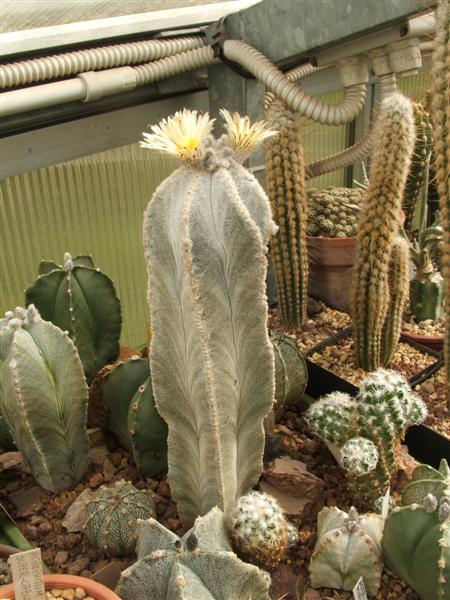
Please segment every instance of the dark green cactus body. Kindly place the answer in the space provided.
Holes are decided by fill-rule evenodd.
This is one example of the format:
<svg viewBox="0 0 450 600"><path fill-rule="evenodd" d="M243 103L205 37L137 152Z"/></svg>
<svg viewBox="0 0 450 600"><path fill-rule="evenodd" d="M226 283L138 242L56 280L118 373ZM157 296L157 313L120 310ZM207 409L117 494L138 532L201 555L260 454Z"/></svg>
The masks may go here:
<svg viewBox="0 0 450 600"><path fill-rule="evenodd" d="M15 316L10 312L0 323L0 409L7 421L17 445L37 482L44 488L57 492L75 485L83 476L88 464L88 439L86 429L87 403L87 388L80 360L75 346L68 336L51 323L42 320L34 306L30 305L27 311L17 307Z"/></svg>
<svg viewBox="0 0 450 600"><path fill-rule="evenodd" d="M402 495L402 507L394 508L386 523L383 542L383 549L387 566L412 587L418 594L422 600L447 600L450 596L450 471L445 460L443 460L438 471L425 465L418 466L413 473L412 481L405 489Z"/></svg>
<svg viewBox="0 0 450 600"><path fill-rule="evenodd" d="M34 284L26 290L26 304L33 303L38 309L44 319L52 322L70 335L77 347L87 380L91 381L97 372L105 365L114 362L119 353L119 342L121 327L121 316L120 305L112 280L94 266L90 257L80 256L73 258L66 252L64 267L50 261L42 261L39 270L40 274Z"/></svg>
<svg viewBox="0 0 450 600"><path fill-rule="evenodd" d="M108 407L108 427L124 448L133 453L135 463L140 473L146 477L152 477L165 471L167 467L167 425L156 410L151 384L150 373L150 367L148 359L135 357L116 366L105 378L102 390L103 396Z"/></svg>
<svg viewBox="0 0 450 600"><path fill-rule="evenodd" d="M410 285L410 305L411 311L419 322L429 320L438 320L441 315L443 306L444 282L443 278L438 273L436 278L423 282L416 279L411 280Z"/></svg>
<svg viewBox="0 0 450 600"><path fill-rule="evenodd" d="M357 259L354 272L352 314L357 365L367 371L373 371L385 365L395 350L401 326L400 319L409 285L409 278L399 276L406 271L404 263L405 253L398 241L400 209L414 142L414 125L411 102L401 94L395 93L383 100L378 119L374 127L374 153L372 159L369 187L362 208L357 237ZM394 270L397 274L395 281L392 275Z"/></svg>
<svg viewBox="0 0 450 600"><path fill-rule="evenodd" d="M269 586L270 578L257 568L242 561L233 553L228 537L225 516L216 506L207 515L196 519L194 527L180 538L153 519L139 523L138 561L123 572L116 591L122 600L152 599L199 600L269 600Z"/></svg>
<svg viewBox="0 0 450 600"><path fill-rule="evenodd" d="M9 427L5 417L0 414L0 449L3 449L5 451L14 449L14 441Z"/></svg>
<svg viewBox="0 0 450 600"><path fill-rule="evenodd" d="M86 517L84 528L86 534L93 544L104 551L110 556L122 556L132 554L135 550L138 533L138 520L151 518L157 515L153 500L147 492L139 490L132 485L123 481L119 481L109 487L102 486L98 494L86 507Z"/></svg>
<svg viewBox="0 0 450 600"><path fill-rule="evenodd" d="M275 409L300 401L304 394L308 379L308 374L305 361L301 354L295 338L283 334L271 335L275 358Z"/></svg>

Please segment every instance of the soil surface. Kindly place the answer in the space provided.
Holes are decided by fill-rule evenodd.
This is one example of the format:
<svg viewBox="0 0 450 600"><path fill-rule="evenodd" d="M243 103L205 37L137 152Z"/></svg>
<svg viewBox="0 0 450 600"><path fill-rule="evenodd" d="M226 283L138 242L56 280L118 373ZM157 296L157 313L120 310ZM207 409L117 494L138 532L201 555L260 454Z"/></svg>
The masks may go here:
<svg viewBox="0 0 450 600"><path fill-rule="evenodd" d="M17 456L3 461L0 453L0 501L15 520L26 537L33 545L41 547L43 559L51 571L90 577L112 561L107 556L91 544L81 531L67 531L62 523L69 507L85 489L96 491L101 485L124 479L150 494L155 501L158 518L166 527L179 534L183 533L175 505L171 500L169 486L164 476L157 479L142 480L134 466L130 455L118 446L112 436L94 430L91 434L91 466L85 480L73 489L56 494L40 490ZM295 406L285 411L275 429L275 441L268 446L266 470L270 468L270 461L277 456L287 456L305 463L309 472L323 481L323 490L318 500L306 500L300 514L288 517L298 528L299 540L272 575L272 598L288 600L351 599L352 593L310 589L308 582L308 567L317 537L317 515L323 506L336 506L347 511L352 504L343 473L323 443L308 431L302 417L304 406ZM313 301L310 307L313 313L303 331L291 329L303 350L309 349L319 341L349 326L349 316ZM420 386L419 391L427 402L429 410L428 424L445 433L450 434L450 419L446 416L445 403L444 374L440 371ZM385 568L377 600L397 599L417 600L418 596ZM406 475L402 470L392 488L394 497L405 484ZM113 561L122 569L134 562L134 556ZM281 329L276 311L271 312L271 327ZM0 563L0 583L6 579ZM398 367L409 373L409 363ZM351 348L346 349L351 357Z"/></svg>

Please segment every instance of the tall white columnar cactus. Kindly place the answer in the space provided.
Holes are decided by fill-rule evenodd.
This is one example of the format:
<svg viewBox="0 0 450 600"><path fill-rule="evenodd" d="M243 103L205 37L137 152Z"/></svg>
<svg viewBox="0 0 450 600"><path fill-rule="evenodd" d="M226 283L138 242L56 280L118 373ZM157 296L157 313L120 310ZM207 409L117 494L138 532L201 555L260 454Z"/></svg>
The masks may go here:
<svg viewBox="0 0 450 600"><path fill-rule="evenodd" d="M88 392L81 362L76 348L68 334L49 322L43 320L32 303L27 310L19 307L14 313L9 311L0 322L0 410L7 420L15 441L35 479L43 488L56 492L73 486L80 480L87 468L89 447L86 426Z"/></svg>
<svg viewBox="0 0 450 600"><path fill-rule="evenodd" d="M144 147L166 151L180 157L184 164L160 185L150 202L145 215L144 233L149 285L148 295L153 335L150 350L152 382L157 408L169 426L168 445L169 481L180 515L188 521L218 505L228 514L238 499L256 483L261 472L264 442L263 421L270 409L274 398L274 356L267 330L267 303L265 288L267 243L274 230L269 201L254 176L240 164L262 140L272 134L261 122L250 126L249 119L222 111L228 131L218 141L210 135L212 124L208 116L185 110L153 127L153 134L144 134Z"/></svg>

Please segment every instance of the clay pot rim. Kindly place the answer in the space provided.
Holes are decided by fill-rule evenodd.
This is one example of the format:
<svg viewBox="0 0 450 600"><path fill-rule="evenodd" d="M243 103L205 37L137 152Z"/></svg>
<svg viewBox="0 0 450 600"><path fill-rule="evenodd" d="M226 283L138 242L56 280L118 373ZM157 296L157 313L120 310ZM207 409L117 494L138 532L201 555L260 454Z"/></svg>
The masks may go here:
<svg viewBox="0 0 450 600"><path fill-rule="evenodd" d="M74 575L64 574L48 574L44 576L45 589L47 590L55 588L60 589L74 588L81 587L86 591L87 595L91 595L96 600L120 600L120 597L107 587L91 579ZM10 600L14 600L15 596L13 583L5 586L0 586L0 597Z"/></svg>
<svg viewBox="0 0 450 600"><path fill-rule="evenodd" d="M356 236L347 237L343 238L332 237L318 236L306 236L307 241L314 240L324 241L325 242L331 244L340 244L342 245L346 243L348 244L350 243L354 243L356 240Z"/></svg>
<svg viewBox="0 0 450 600"><path fill-rule="evenodd" d="M442 341L444 340L444 335L433 336L431 335L424 335L412 333L408 331L402 330L401 335L405 337L408 337L417 341L423 340Z"/></svg>

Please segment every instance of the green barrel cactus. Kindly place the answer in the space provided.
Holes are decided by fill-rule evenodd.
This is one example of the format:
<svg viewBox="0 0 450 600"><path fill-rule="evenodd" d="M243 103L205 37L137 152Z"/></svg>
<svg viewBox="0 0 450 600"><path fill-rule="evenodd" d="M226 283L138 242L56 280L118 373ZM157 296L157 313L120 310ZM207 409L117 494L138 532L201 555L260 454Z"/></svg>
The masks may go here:
<svg viewBox="0 0 450 600"><path fill-rule="evenodd" d="M240 164L261 140L272 134L259 122L250 127L248 119L222 111L227 123L227 133L216 141L210 134L212 123L207 116L184 110L153 128L153 133L146 135L145 147L173 152L185 162L158 187L145 213L144 236L148 275L148 293L152 331L150 358L153 390L158 411L168 425L168 475L173 497L183 520L190 521L217 505L227 513L233 508L237 500L256 483L261 473L264 444L263 422L272 405L274 397L274 355L267 329L267 300L266 296L267 244L274 228L268 199L255 177Z"/></svg>
<svg viewBox="0 0 450 600"><path fill-rule="evenodd" d="M167 425L156 410L151 383L149 360L138 357L133 357L119 364L106 375L102 387L102 395L108 409L108 427L122 446L133 454L134 461L141 475L145 477L153 477L165 471L167 467Z"/></svg>
<svg viewBox="0 0 450 600"><path fill-rule="evenodd" d="M239 556L247 561L269 570L275 569L279 562L284 556L289 545L289 524L285 517L284 513L277 501L269 495L256 491L252 491L239 499L238 503L229 518L229 530L234 549Z"/></svg>
<svg viewBox="0 0 450 600"><path fill-rule="evenodd" d="M333 187L328 188L319 190L314 188L310 188L307 193L308 207L308 235L318 237L343 238L356 237L358 224L362 204L367 192L357 188Z"/></svg>
<svg viewBox="0 0 450 600"><path fill-rule="evenodd" d="M318 538L311 559L310 568L311 585L315 588L325 587L352 591L359 578L363 577L366 589L369 595L375 596L380 586L383 565L382 556L382 540L384 521L382 515L372 514L359 515L355 508L351 507L348 513L334 507L330 508L324 507L318 515Z"/></svg>
<svg viewBox="0 0 450 600"><path fill-rule="evenodd" d="M276 100L271 103L267 113L268 123L279 134L268 142L266 156L267 187L275 221L279 227L278 233L271 238L271 250L275 275L280 315L284 322L298 327L302 325L307 315L308 263L306 242L308 210L305 182L305 166L301 128L298 114L289 110L283 102Z"/></svg>
<svg viewBox="0 0 450 600"><path fill-rule="evenodd" d="M18 307L14 313L8 312L0 322L0 410L6 419L16 444L36 481L44 488L57 493L74 485L83 477L88 465L88 450L89 446L86 427L88 391L77 349L66 333L51 323L43 320L34 306L30 305L27 310Z"/></svg>
<svg viewBox="0 0 450 600"><path fill-rule="evenodd" d="M138 521L142 519L148 519L156 516L155 504L147 491L139 490L132 485L122 480L108 487L102 486L95 498L86 505L86 516L84 526L84 533L94 545L112 557L129 555L135 552L138 535Z"/></svg>
<svg viewBox="0 0 450 600"><path fill-rule="evenodd" d="M42 261L39 268L39 275L35 282L25 292L26 304L34 303L43 319L52 322L63 330L68 332L77 347L88 383L102 367L115 361L119 353L119 341L121 329L121 314L120 303L111 279L95 267L90 256L72 257L69 253L65 253L63 267L51 261Z"/></svg>
<svg viewBox="0 0 450 600"><path fill-rule="evenodd" d="M275 403L274 408L278 409L300 401L303 397L306 387L308 379L308 373L305 360L301 354L295 337L284 334L272 334L271 339L274 351L275 359Z"/></svg>
<svg viewBox="0 0 450 600"><path fill-rule="evenodd" d="M414 144L414 121L411 101L396 92L384 99L381 104L379 116L374 127L374 152L372 158L369 187L362 207L357 236L357 257L354 271L352 313L355 350L358 366L367 371L373 371L382 366L387 366L395 350L400 332L403 304L407 297L409 286L409 277L391 277L392 272L399 274L408 272L408 263L405 259L405 244L399 241L400 212L404 189Z"/></svg>
<svg viewBox="0 0 450 600"><path fill-rule="evenodd" d="M379 369L365 379L356 398L340 392L331 393L311 405L305 414L305 418L311 430L325 441L343 468L347 471L349 486L353 494L362 501L366 500L373 501L385 491L396 469L397 451L408 426L422 422L427 414L426 406L417 394L413 393L406 379L396 372Z"/></svg>
<svg viewBox="0 0 450 600"><path fill-rule="evenodd" d="M216 506L204 516L196 519L194 527L180 538L153 519L139 522L138 561L123 572L116 591L122 600L134 600L142 598L170 598L181 600L255 600L269 600L269 588L270 578L261 570L240 560L233 552L228 537L225 516Z"/></svg>
<svg viewBox="0 0 450 600"><path fill-rule="evenodd" d="M448 405L450 410L450 176L450 112L449 108L450 86L450 5L449 0L439 0L437 11L435 44L432 60L431 82L431 115L433 128L436 182L439 198L442 226L444 231L442 268L442 273L444 280L444 297L446 328L446 333L444 337L444 347L445 369L447 384Z"/></svg>
<svg viewBox="0 0 450 600"><path fill-rule="evenodd" d="M425 465L418 466L414 471L412 481L405 489L402 495L402 506L394 508L387 519L383 541L383 548L386 565L413 588L422 600L447 600L450 596L450 471L445 460L443 460L438 471Z"/></svg>

